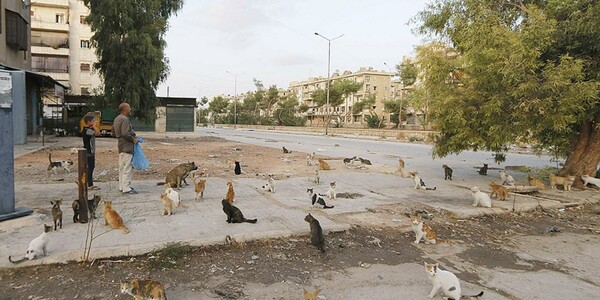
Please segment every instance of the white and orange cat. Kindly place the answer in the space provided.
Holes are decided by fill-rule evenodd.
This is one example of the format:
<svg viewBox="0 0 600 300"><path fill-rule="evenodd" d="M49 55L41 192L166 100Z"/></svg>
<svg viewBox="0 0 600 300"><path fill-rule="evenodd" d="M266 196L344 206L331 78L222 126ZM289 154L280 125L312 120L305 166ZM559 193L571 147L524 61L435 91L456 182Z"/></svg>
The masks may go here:
<svg viewBox="0 0 600 300"><path fill-rule="evenodd" d="M177 207L182 207L187 208L187 206L182 203L181 198L179 192L176 191L172 188L170 183L166 183L165 186L165 193L173 202Z"/></svg>
<svg viewBox="0 0 600 300"><path fill-rule="evenodd" d="M195 188L194 190L196 194L195 200L198 200L198 198L203 198L203 196L206 186L206 178L201 178L203 174L206 174L204 172L200 174L194 174L192 178L194 183Z"/></svg>
<svg viewBox="0 0 600 300"><path fill-rule="evenodd" d="M119 214L114 210L112 208L112 201L109 201L105 200L104 203L104 209L103 207L105 222L105 226L110 225L112 228L122 230L125 234L129 233L129 229L125 226L123 220Z"/></svg>
<svg viewBox="0 0 600 300"><path fill-rule="evenodd" d="M550 185L552 189L556 189L556 185L562 185L564 190L566 191L570 191L573 184L575 180L575 176L571 176L563 177L550 174L549 177Z"/></svg>
<svg viewBox="0 0 600 300"><path fill-rule="evenodd" d="M160 195L160 198L164 204L163 215L172 215L175 211L175 206L173 200L168 197L166 193L164 193Z"/></svg>
<svg viewBox="0 0 600 300"><path fill-rule="evenodd" d="M228 188L225 198L231 205L233 205L236 199L235 198L235 193L232 181L228 181L227 184Z"/></svg>
<svg viewBox="0 0 600 300"><path fill-rule="evenodd" d="M492 181L489 185L491 189L491 192L490 197L494 197L495 196L497 200L504 201L508 195L508 189L502 185L498 184L494 181Z"/></svg>
<svg viewBox="0 0 600 300"><path fill-rule="evenodd" d="M437 244L437 236L434 230L428 225L423 222L421 215L417 214L411 214L411 227L416 236L414 243L418 245L422 239L426 244Z"/></svg>
<svg viewBox="0 0 600 300"><path fill-rule="evenodd" d="M425 262L424 264L429 278L433 286L431 291L428 297L431 298L435 297L435 296L441 288L443 294L447 297L449 297L445 299L454 299L458 300L462 298L475 298L480 297L485 293L482 291L476 295L467 295L463 296L462 292L458 278L454 274L450 272L445 270L441 270L438 263L433 264L429 264Z"/></svg>
<svg viewBox="0 0 600 300"><path fill-rule="evenodd" d="M120 286L121 288L121 293L126 294L133 296L137 300L147 299L158 300L165 300L167 299L164 287L161 283L153 280L140 280L136 278L129 282L122 282Z"/></svg>

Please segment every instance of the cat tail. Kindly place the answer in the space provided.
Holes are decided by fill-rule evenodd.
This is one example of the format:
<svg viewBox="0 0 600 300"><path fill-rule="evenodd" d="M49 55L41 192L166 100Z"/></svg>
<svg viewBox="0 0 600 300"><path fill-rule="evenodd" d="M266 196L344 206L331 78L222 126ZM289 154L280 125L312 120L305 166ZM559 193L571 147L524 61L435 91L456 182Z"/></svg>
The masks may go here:
<svg viewBox="0 0 600 300"><path fill-rule="evenodd" d="M159 182L155 185L160 186L164 185L167 183L165 182Z"/></svg>
<svg viewBox="0 0 600 300"><path fill-rule="evenodd" d="M426 188L426 190L436 190L437 187L432 187L434 188Z"/></svg>
<svg viewBox="0 0 600 300"><path fill-rule="evenodd" d="M323 207L325 209L330 209L335 207L333 206L328 206L324 204Z"/></svg>
<svg viewBox="0 0 600 300"><path fill-rule="evenodd" d="M245 219L244 217L243 222L252 223L257 223L257 219Z"/></svg>
<svg viewBox="0 0 600 300"><path fill-rule="evenodd" d="M17 264L22 262L26 260L28 259L25 257L22 258L22 259L14 261L12 259L10 255L8 258L11 263Z"/></svg>
<svg viewBox="0 0 600 300"><path fill-rule="evenodd" d="M455 242L451 240L436 239L436 244L444 243L449 244L454 244Z"/></svg>
<svg viewBox="0 0 600 300"><path fill-rule="evenodd" d="M461 299L476 298L481 297L484 293L482 290L479 294L475 295L465 295L461 296Z"/></svg>
<svg viewBox="0 0 600 300"><path fill-rule="evenodd" d="M504 210L508 210L510 209L499 206L493 205L490 207L494 208L498 208Z"/></svg>

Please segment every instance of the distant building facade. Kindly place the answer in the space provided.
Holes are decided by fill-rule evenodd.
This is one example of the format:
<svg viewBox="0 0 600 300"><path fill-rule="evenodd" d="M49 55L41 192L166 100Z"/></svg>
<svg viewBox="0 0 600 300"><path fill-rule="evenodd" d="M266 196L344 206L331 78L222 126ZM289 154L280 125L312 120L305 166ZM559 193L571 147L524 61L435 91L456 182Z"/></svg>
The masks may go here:
<svg viewBox="0 0 600 300"><path fill-rule="evenodd" d="M21 0L0 0L0 64L16 69L31 70L31 52L29 51L30 39L30 25L29 7Z"/></svg>

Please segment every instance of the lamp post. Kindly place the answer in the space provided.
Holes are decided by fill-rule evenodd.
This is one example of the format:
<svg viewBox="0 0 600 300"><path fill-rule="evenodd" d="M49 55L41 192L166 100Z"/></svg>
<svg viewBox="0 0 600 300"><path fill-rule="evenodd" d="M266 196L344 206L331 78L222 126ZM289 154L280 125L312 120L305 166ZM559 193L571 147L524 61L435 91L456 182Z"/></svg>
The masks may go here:
<svg viewBox="0 0 600 300"><path fill-rule="evenodd" d="M403 97L401 95L400 103L398 119L398 122L397 129L400 129L401 127L401 117L403 101ZM389 69L390 73L392 73L391 67L385 62L384 61L384 65ZM394 86L393 97L395 101L396 95L396 87Z"/></svg>
<svg viewBox="0 0 600 300"><path fill-rule="evenodd" d="M238 128L237 127L237 76L242 74L244 73L234 73L227 71L225 71L229 74L233 75L234 77L234 129Z"/></svg>
<svg viewBox="0 0 600 300"><path fill-rule="evenodd" d="M330 121L329 96L330 98L330 56L331 41L332 41L339 38L343 36L345 34L342 34L334 38L330 39L322 35L317 32L314 33L314 34L328 41L328 67L327 88L326 101L327 113L326 130L325 134L328 135L328 129Z"/></svg>

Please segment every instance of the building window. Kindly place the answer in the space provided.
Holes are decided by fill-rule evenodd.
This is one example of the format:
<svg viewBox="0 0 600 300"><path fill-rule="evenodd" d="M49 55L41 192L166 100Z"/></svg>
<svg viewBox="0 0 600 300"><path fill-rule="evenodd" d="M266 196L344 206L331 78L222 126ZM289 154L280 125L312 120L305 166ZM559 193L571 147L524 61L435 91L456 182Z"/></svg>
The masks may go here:
<svg viewBox="0 0 600 300"><path fill-rule="evenodd" d="M365 82L370 82L370 76L365 76Z"/></svg>
<svg viewBox="0 0 600 300"><path fill-rule="evenodd" d="M81 63L80 66L80 70L83 71L89 71L91 70L91 66L90 63Z"/></svg>
<svg viewBox="0 0 600 300"><path fill-rule="evenodd" d="M91 45L90 40L81 40L80 43L80 47L83 48L89 48L87 49L91 48Z"/></svg>
<svg viewBox="0 0 600 300"><path fill-rule="evenodd" d="M83 15L80 15L80 24L87 24L86 19L87 16Z"/></svg>
<svg viewBox="0 0 600 300"><path fill-rule="evenodd" d="M56 23L63 24L65 23L65 15L63 14L57 14L56 13L55 18Z"/></svg>
<svg viewBox="0 0 600 300"><path fill-rule="evenodd" d="M27 31L28 25L26 21L17 13L5 9L6 27L6 44L10 47L16 50L21 50L28 51L28 44L27 42L28 38Z"/></svg>
<svg viewBox="0 0 600 300"><path fill-rule="evenodd" d="M90 95L90 87L88 86L81 86L81 95Z"/></svg>
<svg viewBox="0 0 600 300"><path fill-rule="evenodd" d="M37 72L60 73L69 73L68 67L69 63L68 57L58 56L32 56L32 71Z"/></svg>
<svg viewBox="0 0 600 300"><path fill-rule="evenodd" d="M377 87L378 86L373 86L373 91L376 91Z"/></svg>

